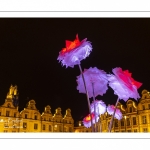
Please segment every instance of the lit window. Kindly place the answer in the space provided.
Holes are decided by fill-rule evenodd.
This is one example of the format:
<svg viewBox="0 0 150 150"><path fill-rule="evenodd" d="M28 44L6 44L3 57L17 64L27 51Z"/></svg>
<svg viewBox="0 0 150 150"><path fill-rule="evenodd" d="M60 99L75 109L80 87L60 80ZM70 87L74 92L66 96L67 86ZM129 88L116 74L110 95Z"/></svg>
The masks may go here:
<svg viewBox="0 0 150 150"><path fill-rule="evenodd" d="M34 129L38 129L38 124L34 124Z"/></svg>
<svg viewBox="0 0 150 150"><path fill-rule="evenodd" d="M27 128L27 123L23 122L23 128Z"/></svg>
<svg viewBox="0 0 150 150"><path fill-rule="evenodd" d="M147 123L146 116L142 116L142 123L145 124Z"/></svg>
<svg viewBox="0 0 150 150"><path fill-rule="evenodd" d="M43 125L43 130L45 130L45 125Z"/></svg>
<svg viewBox="0 0 150 150"><path fill-rule="evenodd" d="M133 125L136 125L136 117L133 117Z"/></svg>
<svg viewBox="0 0 150 150"><path fill-rule="evenodd" d="M11 112L7 111L6 112L6 117L9 117L9 113Z"/></svg>
<svg viewBox="0 0 150 150"><path fill-rule="evenodd" d="M143 128L143 132L147 132L147 128Z"/></svg>

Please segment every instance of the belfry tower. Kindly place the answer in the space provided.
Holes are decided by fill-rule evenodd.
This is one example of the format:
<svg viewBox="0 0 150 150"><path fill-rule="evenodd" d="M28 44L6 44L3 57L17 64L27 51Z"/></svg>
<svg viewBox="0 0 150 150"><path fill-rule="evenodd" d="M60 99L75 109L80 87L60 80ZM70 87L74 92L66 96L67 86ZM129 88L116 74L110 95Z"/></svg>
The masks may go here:
<svg viewBox="0 0 150 150"><path fill-rule="evenodd" d="M9 89L9 91L6 98L7 101L12 101L14 106L14 107L18 107L19 103L19 95L17 87L17 85L13 86L11 85Z"/></svg>

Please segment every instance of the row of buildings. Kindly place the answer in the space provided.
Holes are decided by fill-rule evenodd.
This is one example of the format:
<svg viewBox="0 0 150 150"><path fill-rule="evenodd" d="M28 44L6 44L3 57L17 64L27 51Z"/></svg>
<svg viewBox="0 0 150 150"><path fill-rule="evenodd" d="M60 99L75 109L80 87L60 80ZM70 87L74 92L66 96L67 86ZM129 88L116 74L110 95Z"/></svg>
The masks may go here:
<svg viewBox="0 0 150 150"><path fill-rule="evenodd" d="M61 113L61 108L57 108L54 115L52 115L51 110L51 108L48 104L45 108L43 113L41 115L38 109L36 108L36 104L34 100L30 100L27 104L26 108L20 112L18 110L18 97L17 86L11 86L5 100L4 104L1 106L0 107L0 132L74 132L74 121L71 115L71 110L69 109L66 110L66 113L63 117Z"/></svg>
<svg viewBox="0 0 150 150"><path fill-rule="evenodd" d="M143 90L141 94L142 95L138 102L132 100L128 100L125 105L118 103L117 109L118 107L121 111L123 115L122 119L120 120L115 119L113 124L112 131L113 132L150 132L150 92L146 90ZM101 127L100 124L100 122L97 123L97 127L99 132L101 131L104 132L108 132L108 126L110 122L111 117L106 111L106 113L100 116L101 123ZM91 128L85 128L82 123L83 122L79 121L78 127L75 127L75 132L91 132Z"/></svg>
<svg viewBox="0 0 150 150"><path fill-rule="evenodd" d="M36 104L34 100L30 100L27 104L25 109L20 112L18 110L18 95L17 86L11 86L5 100L4 104L0 106L0 132L91 132L91 128L87 128L83 126L82 121L79 121L78 125L76 128L74 125L74 121L71 114L71 110L69 109L66 110L66 114L63 116L61 113L61 108L56 108L54 116L51 112L51 108L48 104L45 108L42 114L39 111L36 107ZM125 105L118 103L118 107L121 111L124 117L120 120L115 119L113 125L112 132L150 132L150 94L147 90L143 90L141 94L142 94L141 99L137 102L132 100L128 100ZM97 124L98 132L102 131L103 132L108 132L108 126L110 122L111 116L107 114L107 111L106 113L100 116L101 126L99 121Z"/></svg>

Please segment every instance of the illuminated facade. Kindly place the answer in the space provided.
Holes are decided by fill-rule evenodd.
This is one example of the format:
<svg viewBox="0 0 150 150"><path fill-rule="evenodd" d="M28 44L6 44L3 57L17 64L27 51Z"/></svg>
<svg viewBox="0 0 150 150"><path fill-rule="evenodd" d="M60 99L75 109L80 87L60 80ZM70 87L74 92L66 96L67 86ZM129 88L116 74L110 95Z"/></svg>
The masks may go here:
<svg viewBox="0 0 150 150"><path fill-rule="evenodd" d="M36 103L34 100L30 100L27 104L26 108L20 112L18 110L18 97L17 86L11 86L7 95L5 102L1 107L0 105L0 132L74 132L74 121L71 115L71 110L69 109L66 110L66 113L64 117L62 116L61 112L61 108L57 108L54 115L52 115L51 110L51 108L48 104L45 108L43 113L41 115L38 109L36 107Z"/></svg>
<svg viewBox="0 0 150 150"><path fill-rule="evenodd" d="M148 90L143 90L141 100L140 98L138 102L136 102L132 100L128 100L126 103L126 105L122 105L121 103L118 103L117 109L118 107L121 111L123 115L123 118L120 120L115 119L113 125L112 132L150 132L150 92L146 91ZM100 116L102 124L102 128L101 126L102 132L108 132L108 126L110 122L111 116L106 113ZM91 132L91 128L87 128L82 125L80 121L78 127L75 127L75 132ZM99 132L100 132L100 125L101 124L97 123L97 127Z"/></svg>

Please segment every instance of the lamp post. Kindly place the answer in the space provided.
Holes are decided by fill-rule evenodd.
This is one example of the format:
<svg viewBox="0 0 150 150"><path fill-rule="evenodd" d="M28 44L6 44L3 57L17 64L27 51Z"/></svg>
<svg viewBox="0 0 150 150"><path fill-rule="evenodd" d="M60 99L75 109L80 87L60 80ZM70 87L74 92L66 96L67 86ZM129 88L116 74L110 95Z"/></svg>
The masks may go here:
<svg viewBox="0 0 150 150"><path fill-rule="evenodd" d="M125 120L125 133L126 131L126 116L124 116Z"/></svg>

